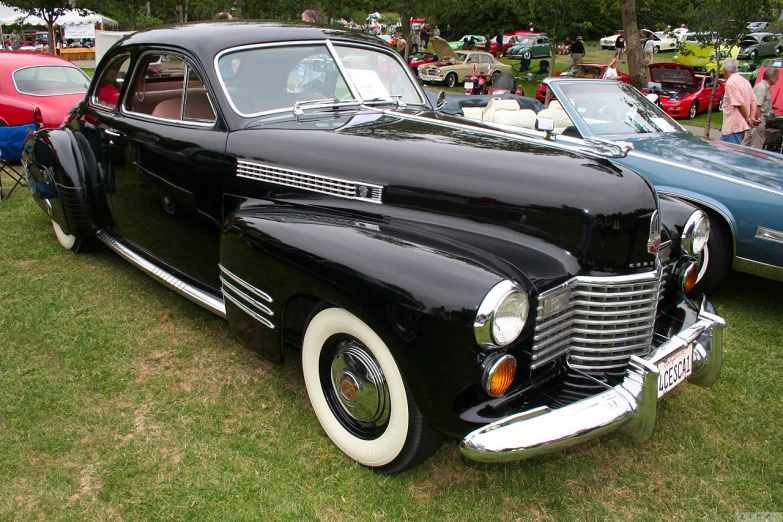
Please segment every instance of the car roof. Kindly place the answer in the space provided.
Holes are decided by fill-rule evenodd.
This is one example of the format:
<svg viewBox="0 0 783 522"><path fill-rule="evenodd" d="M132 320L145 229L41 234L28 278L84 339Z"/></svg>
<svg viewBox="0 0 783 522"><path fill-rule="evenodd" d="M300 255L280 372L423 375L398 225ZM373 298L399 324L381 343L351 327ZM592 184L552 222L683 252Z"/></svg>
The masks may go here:
<svg viewBox="0 0 783 522"><path fill-rule="evenodd" d="M0 50L0 66L13 70L26 66L49 65L76 67L71 62L44 52L28 51L4 51Z"/></svg>
<svg viewBox="0 0 783 522"><path fill-rule="evenodd" d="M189 49L200 56L213 56L224 49L253 44L298 41L324 41L328 39L370 43L381 46L388 47L381 39L357 30L333 28L304 23L287 23L239 20L213 21L179 24L153 28L128 35L118 43L118 48L139 45L164 44Z"/></svg>
<svg viewBox="0 0 783 522"><path fill-rule="evenodd" d="M772 35L774 35L774 33L766 32L753 32L755 33L750 33L744 36L750 36L759 38L762 37Z"/></svg>

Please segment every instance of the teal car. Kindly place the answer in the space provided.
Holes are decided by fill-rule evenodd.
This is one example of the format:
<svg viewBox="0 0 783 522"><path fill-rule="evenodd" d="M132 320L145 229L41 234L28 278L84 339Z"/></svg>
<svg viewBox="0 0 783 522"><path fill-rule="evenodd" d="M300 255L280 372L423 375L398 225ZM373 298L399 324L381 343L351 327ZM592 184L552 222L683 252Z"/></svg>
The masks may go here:
<svg viewBox="0 0 783 522"><path fill-rule="evenodd" d="M505 54L506 58L519 59L543 58L551 56L551 48L549 40L546 36L529 36L522 37L516 45L508 49Z"/></svg>

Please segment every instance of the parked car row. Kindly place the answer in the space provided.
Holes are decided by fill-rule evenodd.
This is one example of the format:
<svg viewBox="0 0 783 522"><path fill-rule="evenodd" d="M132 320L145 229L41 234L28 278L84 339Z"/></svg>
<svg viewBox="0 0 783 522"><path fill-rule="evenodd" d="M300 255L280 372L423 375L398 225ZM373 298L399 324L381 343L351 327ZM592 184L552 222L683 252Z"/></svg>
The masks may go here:
<svg viewBox="0 0 783 522"><path fill-rule="evenodd" d="M40 130L26 142L23 166L32 193L62 246L79 254L101 243L152 277L225 320L244 345L277 364L293 353L301 359L302 381L324 433L349 458L381 473L401 472L425 460L448 437L458 438L464 456L482 462L514 461L553 452L617 429L639 441L653 435L658 401L686 382L707 388L720 377L724 321L703 293L713 291L732 268L783 280L783 159L776 155L698 139L628 83L565 76L545 80L555 99L546 109L537 100L514 95L471 96L424 92L401 55L373 36L330 28L242 21L187 24L137 32L116 43L103 58L86 93L60 128ZM474 68L501 67L488 52L456 51L434 37L438 62L419 65L420 77L453 84ZM176 64L178 74L148 74L155 63Z"/></svg>

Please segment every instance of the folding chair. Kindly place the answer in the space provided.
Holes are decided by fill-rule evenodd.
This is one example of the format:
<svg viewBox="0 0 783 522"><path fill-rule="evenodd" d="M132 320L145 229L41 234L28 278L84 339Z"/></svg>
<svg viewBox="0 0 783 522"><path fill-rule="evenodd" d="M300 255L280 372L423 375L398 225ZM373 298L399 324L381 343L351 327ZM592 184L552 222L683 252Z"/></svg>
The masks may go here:
<svg viewBox="0 0 783 522"><path fill-rule="evenodd" d="M23 147L25 141L29 133L37 130L37 125L33 123L24 125L0 127L0 174L4 174L11 178L13 184L8 194L3 195L2 182L0 178L0 200L4 197L9 198L17 186L27 187L24 176L13 167L11 163L18 163L22 157Z"/></svg>
<svg viewBox="0 0 783 522"><path fill-rule="evenodd" d="M545 76L549 74L549 68L550 62L547 60L541 60L539 63L539 69L534 72L534 79L538 79L539 76Z"/></svg>
<svg viewBox="0 0 783 522"><path fill-rule="evenodd" d="M512 70L518 75L516 76L521 76L531 70L531 60L528 58L521 58L518 67L515 67L512 63Z"/></svg>

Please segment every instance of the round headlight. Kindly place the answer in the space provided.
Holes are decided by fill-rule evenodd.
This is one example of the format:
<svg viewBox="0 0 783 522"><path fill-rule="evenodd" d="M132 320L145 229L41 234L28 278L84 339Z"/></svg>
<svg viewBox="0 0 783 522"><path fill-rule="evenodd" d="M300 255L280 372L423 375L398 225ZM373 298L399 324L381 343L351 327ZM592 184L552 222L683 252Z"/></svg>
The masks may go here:
<svg viewBox="0 0 783 522"><path fill-rule="evenodd" d="M529 311L529 304L527 293L515 283L509 280L503 280L489 291L479 307L474 324L475 338L482 347L498 347L508 345L518 337L524 327Z"/></svg>
<svg viewBox="0 0 783 522"><path fill-rule="evenodd" d="M709 239L710 231L709 219L705 213L700 210L693 212L686 222L681 239L682 250L687 255L695 257L699 255L703 250Z"/></svg>

